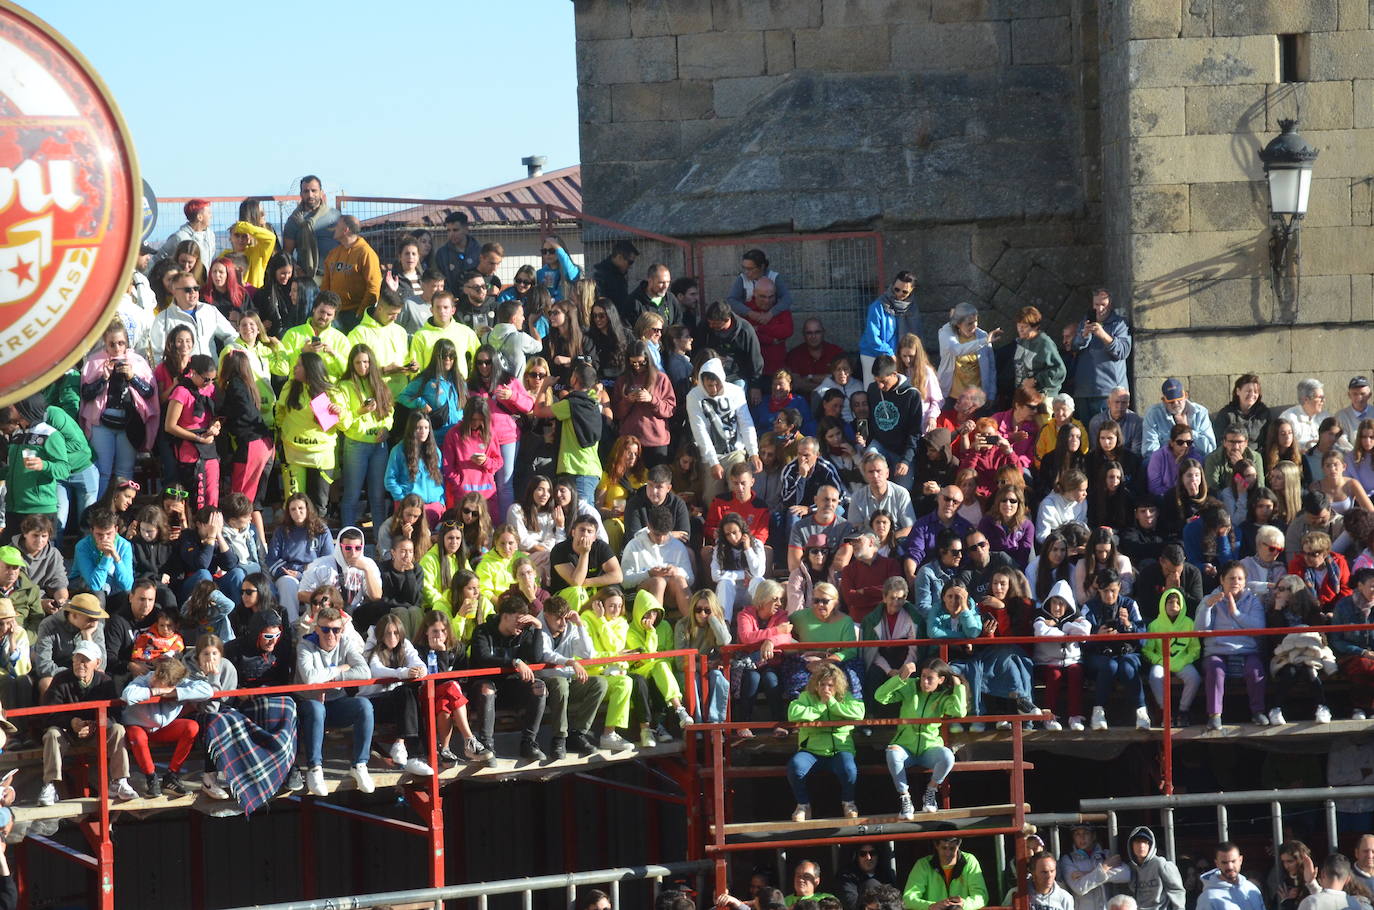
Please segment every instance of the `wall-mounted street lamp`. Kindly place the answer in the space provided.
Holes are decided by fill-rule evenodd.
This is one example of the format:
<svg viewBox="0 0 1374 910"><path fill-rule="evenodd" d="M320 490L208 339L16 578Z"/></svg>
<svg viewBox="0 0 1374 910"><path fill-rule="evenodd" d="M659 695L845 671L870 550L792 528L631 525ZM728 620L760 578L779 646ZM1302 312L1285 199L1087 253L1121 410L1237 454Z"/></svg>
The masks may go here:
<svg viewBox="0 0 1374 910"><path fill-rule="evenodd" d="M1270 243L1271 280L1276 294L1282 299L1282 277L1290 267L1290 246L1307 211L1314 163L1319 154L1295 131L1299 121L1283 118L1280 122L1281 134L1268 143L1259 153L1268 181L1270 215L1274 223Z"/></svg>

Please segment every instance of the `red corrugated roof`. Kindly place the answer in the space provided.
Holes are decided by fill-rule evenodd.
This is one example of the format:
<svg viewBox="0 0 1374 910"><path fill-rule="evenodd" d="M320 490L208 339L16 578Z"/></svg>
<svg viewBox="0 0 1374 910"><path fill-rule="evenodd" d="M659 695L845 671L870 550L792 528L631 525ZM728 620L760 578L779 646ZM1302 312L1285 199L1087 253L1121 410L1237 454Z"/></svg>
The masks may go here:
<svg viewBox="0 0 1374 910"><path fill-rule="evenodd" d="M440 225L450 211L463 211L476 223L520 223L538 219L538 209L513 208L508 205L553 205L579 212L582 206L580 164L429 204L419 205L366 219L362 224L374 226L389 223ZM495 204L502 207L482 206L483 202Z"/></svg>

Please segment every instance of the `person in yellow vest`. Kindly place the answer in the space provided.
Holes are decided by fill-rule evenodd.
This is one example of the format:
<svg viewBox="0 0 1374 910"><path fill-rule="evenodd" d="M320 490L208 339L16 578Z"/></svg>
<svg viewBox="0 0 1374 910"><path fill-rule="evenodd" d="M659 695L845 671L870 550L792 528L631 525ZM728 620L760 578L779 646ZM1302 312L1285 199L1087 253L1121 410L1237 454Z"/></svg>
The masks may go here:
<svg viewBox="0 0 1374 910"><path fill-rule="evenodd" d="M341 215L333 228L333 238L338 245L328 253L324 261L321 291L334 291L341 300L336 319L339 329L348 330L357 324L364 311L378 300L381 284L381 274L379 258L371 246L361 235L361 224L354 215Z"/></svg>
<svg viewBox="0 0 1374 910"><path fill-rule="evenodd" d="M441 339L446 338L453 342L458 354L456 369L465 381L469 375L476 352L480 345L477 335L466 325L454 319L455 305L453 293L442 291L435 294L431 302L432 317L410 339L410 359L421 368L430 363L434 346Z"/></svg>
<svg viewBox="0 0 1374 910"><path fill-rule="evenodd" d="M397 320L404 306L404 301L397 290L395 275L388 274L388 283L383 286L380 297L376 304L362 315L360 322L347 335L351 346L365 344L373 354L375 368L379 370L394 400L420 368L421 363L409 356L410 337Z"/></svg>
<svg viewBox="0 0 1374 910"><path fill-rule="evenodd" d="M284 451L283 484L286 498L301 491L308 496L322 515L326 512L336 463L337 422L324 429L312 405L313 401L323 394L327 401L325 413L338 417L342 411L334 386L326 372L324 359L317 353L304 350L294 368L293 374L276 405L276 422Z"/></svg>
<svg viewBox="0 0 1374 910"><path fill-rule="evenodd" d="M341 454L343 490L340 499L341 519L346 527L358 524L362 492L366 489L374 528L390 516L385 485L389 453L388 436L393 422L394 400L382 374L377 355L367 344L356 343L349 352L348 370L337 386L341 408L339 427L344 437Z"/></svg>
<svg viewBox="0 0 1374 910"><path fill-rule="evenodd" d="M309 319L306 323L287 330L283 335L271 358L271 373L281 377L291 377L302 352L314 353L322 359L330 383L342 377L345 367L345 358L350 348L348 338L332 325L339 306L339 295L329 291L321 291L317 296Z"/></svg>

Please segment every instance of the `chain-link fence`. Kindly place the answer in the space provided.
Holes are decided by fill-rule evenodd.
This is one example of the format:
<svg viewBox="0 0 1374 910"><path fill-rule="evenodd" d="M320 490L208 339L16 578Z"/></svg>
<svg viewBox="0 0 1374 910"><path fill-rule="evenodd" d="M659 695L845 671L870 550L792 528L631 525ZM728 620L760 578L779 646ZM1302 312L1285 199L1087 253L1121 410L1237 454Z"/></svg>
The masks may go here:
<svg viewBox="0 0 1374 910"><path fill-rule="evenodd" d="M794 342L799 339L804 321L812 316L824 321L827 340L850 350L856 349L867 306L885 286L882 235L877 232L825 233L696 240L694 244L695 261L694 272L702 283L702 301L725 299L735 278L741 273L741 260L746 250L761 249L769 259L769 267L785 281L793 298Z"/></svg>
<svg viewBox="0 0 1374 910"><path fill-rule="evenodd" d="M254 199L260 202L267 216L268 226L280 237L285 222L295 208L299 200L299 196L253 196L249 197L200 197L210 202L211 218L210 224L215 236L215 253L231 249L229 234L230 227L239 220L240 205L248 199ZM193 197L158 198L156 226L148 242L158 248L186 222L184 207Z"/></svg>

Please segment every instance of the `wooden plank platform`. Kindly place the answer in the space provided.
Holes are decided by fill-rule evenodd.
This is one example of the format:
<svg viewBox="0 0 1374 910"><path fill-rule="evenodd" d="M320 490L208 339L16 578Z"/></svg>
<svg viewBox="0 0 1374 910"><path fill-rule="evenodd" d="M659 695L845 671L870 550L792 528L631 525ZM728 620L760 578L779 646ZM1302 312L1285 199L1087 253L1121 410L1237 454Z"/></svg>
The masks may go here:
<svg viewBox="0 0 1374 910"><path fill-rule="evenodd" d="M795 833L846 826L856 827L880 824L911 823L900 819L895 815L879 816L862 816L858 818L815 818L800 822L789 821L781 822L777 821L729 823L724 826L726 835L771 832L782 826ZM1010 815L1014 808L1012 804L958 807L931 813L918 813L918 820L926 822L965 820L975 817ZM713 834L716 826L710 825ZM1024 810L1030 812L1029 805Z"/></svg>
<svg viewBox="0 0 1374 910"><path fill-rule="evenodd" d="M573 755L561 760L533 763L523 760L498 758L490 765L457 765L444 768L439 775L442 782L449 783L459 780L493 783L506 780L547 781L571 773L583 772L602 767L629 763L645 758L659 758L682 753L684 745L680 740L618 753L600 751L586 758ZM200 769L189 764L181 774L189 793L179 797L140 798L124 802L110 801L112 813L132 813L138 818L173 809L193 809L210 814L241 814L235 800L215 800L200 795ZM78 818L99 812L99 798L63 799L48 807L16 804L13 809L17 823ZM426 779L403 774L388 763L375 759L368 767L379 798L386 790L399 791L403 782L423 783ZM327 761L324 766L326 784L331 794L358 791L345 760ZM299 794L282 793L276 799L292 796L310 797L303 791ZM131 781L137 790L142 776L136 773ZM385 795L394 800L395 792Z"/></svg>
<svg viewBox="0 0 1374 910"><path fill-rule="evenodd" d="M805 822L777 821L727 824L725 833L726 843L765 844L772 841L806 840L847 837L879 837L890 834L947 830L951 831L1007 827L1013 824L1012 805L962 807L930 813L919 813L914 820L905 821L894 815L871 815L853 819L845 818L812 819Z"/></svg>

